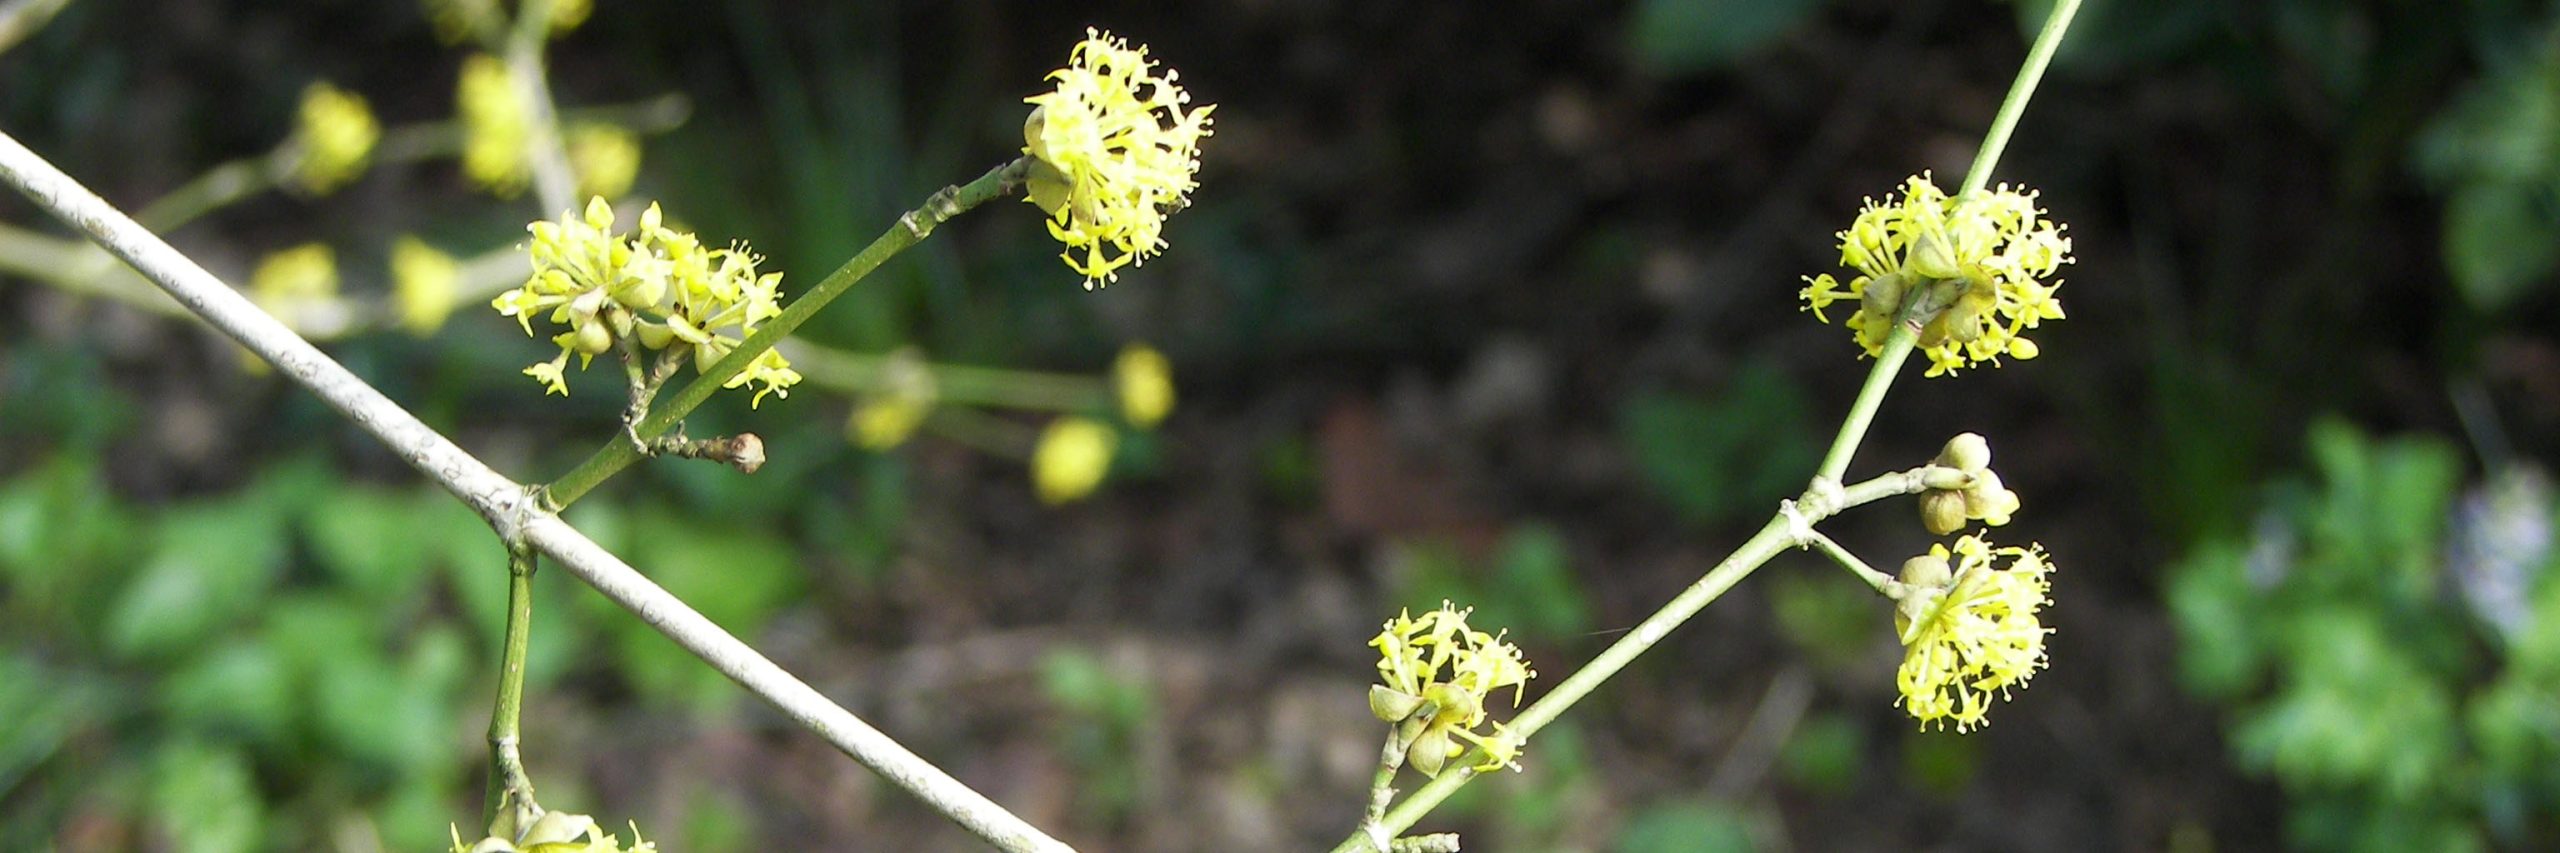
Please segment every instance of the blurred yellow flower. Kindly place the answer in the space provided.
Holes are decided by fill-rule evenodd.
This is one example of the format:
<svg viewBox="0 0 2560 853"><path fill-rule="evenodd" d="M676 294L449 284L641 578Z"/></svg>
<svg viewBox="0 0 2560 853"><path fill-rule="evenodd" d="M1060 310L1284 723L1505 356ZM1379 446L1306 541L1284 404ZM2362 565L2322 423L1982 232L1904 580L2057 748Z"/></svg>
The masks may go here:
<svg viewBox="0 0 2560 853"><path fill-rule="evenodd" d="M588 19L592 11L592 0L552 0L548 22L552 36L556 38L574 29Z"/></svg>
<svg viewBox="0 0 2560 853"><path fill-rule="evenodd" d="M1936 377L2006 356L2030 360L2039 348L2020 333L2065 314L2053 294L2059 285L2042 281L2070 260L2071 242L2060 225L2044 218L2033 193L2001 186L1966 199L1949 199L1924 174L1907 179L1900 197L1868 202L1849 229L1838 233L1843 264L1861 272L1844 286L1828 273L1808 278L1800 294L1806 308L1828 323L1822 310L1837 301L1858 300L1862 305L1847 321L1860 345L1871 356L1879 354L1894 323L1908 310L1922 325L1917 345L1932 363L1926 375Z"/></svg>
<svg viewBox="0 0 2560 853"><path fill-rule="evenodd" d="M510 198L522 192L529 180L528 148L532 132L530 110L515 88L505 61L487 54L476 54L464 60L457 90L457 104L466 132L463 166L466 176L498 196Z"/></svg>
<svg viewBox="0 0 2560 853"><path fill-rule="evenodd" d="M1151 428L1163 420L1175 405L1175 390L1168 360L1158 351L1143 344L1133 344L1124 348L1114 364L1114 381L1123 415L1133 425L1143 429Z"/></svg>
<svg viewBox="0 0 2560 853"><path fill-rule="evenodd" d="M267 255L251 275L250 288L253 300L270 313L288 320L295 309L310 303L329 300L338 293L339 281L332 250L324 244L308 243Z"/></svg>
<svg viewBox="0 0 2560 853"><path fill-rule="evenodd" d="M1925 727L1951 720L1960 732L1983 726L1991 695L2007 696L2011 687L2025 685L2046 662L2045 639L2050 630L2039 623L2038 613L2048 602L2050 564L2039 546L1997 548L1975 535L1960 537L1953 548L1933 544L1930 556L1913 561L1931 569L1917 578L1907 565L1896 621L1907 653L1897 673L1898 702ZM1997 569L1992 565L2000 557L2012 558L2008 569Z"/></svg>
<svg viewBox="0 0 2560 853"><path fill-rule="evenodd" d="M340 90L325 82L315 82L305 89L299 111L299 126L296 138L299 152L294 176L303 189L314 194L327 194L361 175L380 136L380 127L362 97Z"/></svg>
<svg viewBox="0 0 2560 853"><path fill-rule="evenodd" d="M579 186L578 194L618 198L629 192L638 173L642 152L637 137L622 128L603 124L583 124L568 133L568 155Z"/></svg>
<svg viewBox="0 0 2560 853"><path fill-rule="evenodd" d="M933 373L916 349L903 348L892 353L884 363L880 386L876 391L866 394L854 411L848 424L848 433L856 444L868 450L885 451L905 442L932 411L939 396Z"/></svg>
<svg viewBox="0 0 2560 853"><path fill-rule="evenodd" d="M1111 282L1121 266L1139 263L1162 250L1163 218L1186 204L1198 166L1198 141L1209 134L1211 106L1184 109L1191 97L1175 83L1176 73L1168 68L1158 77L1144 47L1133 48L1108 34L1088 29L1087 38L1072 50L1068 66L1047 75L1056 88L1025 100L1036 107L1024 125L1025 153L1035 158L1025 198L1050 214L1049 232L1067 247L1061 259L1086 278L1086 289Z"/></svg>
<svg viewBox="0 0 2560 853"><path fill-rule="evenodd" d="M1080 499L1092 493L1106 477L1119 438L1107 425L1082 417L1062 417L1050 423L1040 436L1032 458L1033 477L1036 491L1045 504L1057 505Z"/></svg>
<svg viewBox="0 0 2560 853"><path fill-rule="evenodd" d="M390 262L394 284L394 298L400 324L417 336L425 337L437 331L453 309L459 278L459 267L454 258L413 236L403 235L393 244Z"/></svg>

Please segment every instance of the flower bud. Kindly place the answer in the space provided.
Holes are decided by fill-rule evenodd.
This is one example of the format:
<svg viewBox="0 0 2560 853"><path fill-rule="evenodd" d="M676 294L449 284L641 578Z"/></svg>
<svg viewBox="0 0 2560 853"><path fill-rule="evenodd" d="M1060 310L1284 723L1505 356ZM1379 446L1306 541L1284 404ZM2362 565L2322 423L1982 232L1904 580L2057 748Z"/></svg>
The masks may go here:
<svg viewBox="0 0 2560 853"><path fill-rule="evenodd" d="M1975 485L1962 493L1965 513L1970 517L1981 518L1999 511L2004 501L2003 495L2007 495L2008 509L2014 510L2016 501L2014 494L2009 494L1998 474L1987 469L1978 473Z"/></svg>
<svg viewBox="0 0 2560 853"><path fill-rule="evenodd" d="M1402 721L1413 715L1423 704L1423 699L1380 685L1371 685L1368 694L1369 706L1375 716L1383 721L1393 723Z"/></svg>
<svg viewBox="0 0 2560 853"><path fill-rule="evenodd" d="M1968 520L1965 493L1947 490L1932 490L1923 494L1920 501L1920 514L1925 528L1935 535L1945 535L1963 528Z"/></svg>
<svg viewBox="0 0 2560 853"><path fill-rule="evenodd" d="M1924 233L1912 242L1906 266L1921 275L1932 279L1947 279L1959 276L1962 270L1948 241L1942 233Z"/></svg>
<svg viewBox="0 0 2560 853"><path fill-rule="evenodd" d="M1986 439L1977 433L1967 432L1951 438L1942 448L1935 460L1937 464L1969 472L1982 471L1990 465L1991 452Z"/></svg>
<svg viewBox="0 0 2560 853"><path fill-rule="evenodd" d="M1407 752L1407 761L1426 776L1435 778L1458 747L1450 738L1446 727L1432 727L1424 730L1409 746Z"/></svg>
<svg viewBox="0 0 2560 853"><path fill-rule="evenodd" d="M1923 555L1906 560L1901 568L1898 579L1906 585L1927 589L1942 589L1952 578L1952 568L1946 559L1931 555Z"/></svg>
<svg viewBox="0 0 2560 853"><path fill-rule="evenodd" d="M601 321L595 318L590 318L585 322L579 323L574 330L575 337L572 348L581 353L589 356L602 354L610 350L612 345L612 337L610 329Z"/></svg>
<svg viewBox="0 0 2560 853"><path fill-rule="evenodd" d="M1863 287L1860 297L1867 313L1889 324L1900 312L1910 284L1908 276L1897 272L1874 277Z"/></svg>

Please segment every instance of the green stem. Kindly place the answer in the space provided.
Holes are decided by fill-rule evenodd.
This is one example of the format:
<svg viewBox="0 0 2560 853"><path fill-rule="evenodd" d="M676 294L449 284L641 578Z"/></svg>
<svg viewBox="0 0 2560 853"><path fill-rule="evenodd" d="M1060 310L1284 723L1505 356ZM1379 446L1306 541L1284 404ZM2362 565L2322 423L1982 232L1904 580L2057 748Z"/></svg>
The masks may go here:
<svg viewBox="0 0 2560 853"><path fill-rule="evenodd" d="M1891 596L1899 582L1890 576L1878 571L1829 537L1816 531L1809 540L1810 544L1853 573L1879 593Z"/></svg>
<svg viewBox="0 0 2560 853"><path fill-rule="evenodd" d="M1907 322L1898 322L1889 334L1856 399L1821 464L1817 479L1838 482L1844 474L1899 370L1914 348L1917 336Z"/></svg>
<svg viewBox="0 0 2560 853"><path fill-rule="evenodd" d="M1892 330L1803 502L1793 506L1801 520L1792 520L1783 511L1704 576L1523 712L1511 726L1524 739L1531 736L1758 567L1796 541L1795 528L1809 526L1842 509L1893 494L1918 481L1917 475L1897 474L1836 493L1846 496L1838 507L1825 506L1823 483L1838 483L1865 434L1885 394L1916 343L1916 330L1903 321ZM2060 0L2022 67L1958 196L1981 190L2078 5L2077 0ZM1384 820L1388 835L1402 832L1478 774L1471 767L1483 758L1478 749L1394 807ZM1354 853L1372 848L1364 831L1335 846L1334 853Z"/></svg>
<svg viewBox="0 0 2560 853"><path fill-rule="evenodd" d="M487 795L488 815L493 826L498 823L503 809L525 809L533 803L533 791L520 754L520 722L526 652L529 642L531 604L531 581L535 568L535 554L531 549L511 546L509 554L510 585L499 682L487 739L492 753Z"/></svg>
<svg viewBox="0 0 2560 853"><path fill-rule="evenodd" d="M1996 115L1957 195L1961 199L1984 189L2015 127L2079 6L2079 0L2057 0Z"/></svg>
<svg viewBox="0 0 2560 853"><path fill-rule="evenodd" d="M763 353L806 322L811 316L898 253L918 243L942 223L986 201L1009 193L1019 186L1031 160L1023 158L993 169L967 185L945 188L908 213L865 248L748 337L736 348L650 413L638 428L641 437L654 437L685 417ZM554 509L564 508L640 457L628 442L618 437L597 450L581 464L543 489L543 504Z"/></svg>
<svg viewBox="0 0 2560 853"><path fill-rule="evenodd" d="M921 364L930 381L935 402L1057 411L1082 411L1108 406L1113 399L1109 382L1092 376L941 363ZM781 350L808 382L852 393L877 393L894 390L895 356L854 353L821 346L795 338L782 343Z"/></svg>

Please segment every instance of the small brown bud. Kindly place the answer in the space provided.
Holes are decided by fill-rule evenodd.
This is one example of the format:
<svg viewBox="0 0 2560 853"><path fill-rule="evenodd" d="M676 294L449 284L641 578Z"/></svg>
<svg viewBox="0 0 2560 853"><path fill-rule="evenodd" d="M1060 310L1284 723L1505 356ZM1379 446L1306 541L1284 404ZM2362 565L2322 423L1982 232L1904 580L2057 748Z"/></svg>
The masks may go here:
<svg viewBox="0 0 2560 853"><path fill-rule="evenodd" d="M759 436L752 433L742 433L728 440L724 461L746 474L754 474L766 461L764 446Z"/></svg>
<svg viewBox="0 0 2560 853"><path fill-rule="evenodd" d="M1935 535L1945 535L1963 528L1967 521L1965 493L1946 490L1932 490L1922 495L1920 501L1920 514L1925 528Z"/></svg>

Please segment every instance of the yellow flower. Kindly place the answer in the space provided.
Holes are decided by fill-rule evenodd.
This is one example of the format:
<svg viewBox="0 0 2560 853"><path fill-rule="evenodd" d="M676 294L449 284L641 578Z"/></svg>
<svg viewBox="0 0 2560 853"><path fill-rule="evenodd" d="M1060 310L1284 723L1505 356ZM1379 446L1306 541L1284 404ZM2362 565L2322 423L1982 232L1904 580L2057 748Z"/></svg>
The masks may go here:
<svg viewBox="0 0 2560 853"><path fill-rule="evenodd" d="M532 273L523 286L499 295L490 303L501 315L516 318L529 336L533 317L548 311L550 321L568 328L551 340L563 348L560 357L526 370L554 393L568 394L562 376L572 351L585 361L612 349L618 336L629 335L641 348L689 357L697 372L706 372L780 311L779 273L759 273L760 258L743 244L706 250L694 234L664 227L662 210L652 203L629 235L616 233L613 208L601 197L591 197L584 214L529 224ZM723 385L729 389L756 383L755 406L768 394L788 397L788 389L802 378L779 352L767 348Z"/></svg>
<svg viewBox="0 0 2560 853"><path fill-rule="evenodd" d="M456 45L484 31L493 31L502 25L496 0L423 0L425 11L440 41L448 45Z"/></svg>
<svg viewBox="0 0 2560 853"><path fill-rule="evenodd" d="M1111 282L1121 266L1141 263L1164 247L1161 231L1166 214L1185 205L1198 167L1198 141L1209 134L1211 105L1185 110L1191 97L1175 83L1176 73L1168 68L1158 77L1146 49L1088 28L1087 38L1073 49L1068 65L1048 75L1056 89L1025 99L1036 107L1024 125L1025 153L1035 158L1025 199L1050 214L1049 232L1067 247L1061 259L1086 278L1086 289Z"/></svg>
<svg viewBox="0 0 2560 853"><path fill-rule="evenodd" d="M1078 417L1064 417L1052 422L1040 436L1032 461L1035 489L1045 503L1057 505L1083 498L1093 492L1106 477L1118 438L1109 427L1089 419Z"/></svg>
<svg viewBox="0 0 2560 853"><path fill-rule="evenodd" d="M553 0L548 21L551 35L556 38L574 29L588 19L592 11L592 0Z"/></svg>
<svg viewBox="0 0 2560 853"><path fill-rule="evenodd" d="M252 273L250 287L253 300L267 311L299 329L304 327L295 321L311 306L331 300L338 293L339 281L332 250L324 244L310 243L269 254Z"/></svg>
<svg viewBox="0 0 2560 853"><path fill-rule="evenodd" d="M2040 624L2037 613L2048 603L2050 565L2039 546L1996 548L1975 535L1961 537L1952 548L1934 544L1930 555L1906 567L1896 622L1907 653L1897 673L1898 702L1925 727L1951 720L1960 732L1983 726L1992 693L2007 698L2011 687L2025 685L2046 662L2045 637L2051 631ZM1992 565L2000 557L2012 558L2008 569L1997 569Z"/></svg>
<svg viewBox="0 0 2560 853"><path fill-rule="evenodd" d="M512 197L522 192L529 179L528 147L531 134L530 110L515 88L505 62L493 56L481 53L464 60L457 92L457 105L467 132L462 166L467 176L500 197Z"/></svg>
<svg viewBox="0 0 2560 853"><path fill-rule="evenodd" d="M1838 233L1843 264L1860 272L1844 286L1828 273L1810 277L1800 293L1806 308L1828 323L1823 309L1838 301L1858 300L1862 306L1846 320L1860 346L1871 356L1880 354L1889 331L1906 314L1922 324L1918 344L1931 363L1926 375L1936 377L2006 356L2031 360L2039 349L2020 333L2065 315L2054 293L2059 285L2043 281L2070 260L2071 239L2035 205L2035 194L2005 185L1959 201L1946 197L1924 174L1907 179L1900 197L1880 203L1870 198L1850 228Z"/></svg>
<svg viewBox="0 0 2560 853"><path fill-rule="evenodd" d="M848 424L848 435L860 446L873 451L885 451L904 443L934 408L938 393L933 374L915 349L905 348L894 352L885 362L879 390L867 396L856 408Z"/></svg>
<svg viewBox="0 0 2560 853"><path fill-rule="evenodd" d="M299 112L298 147L300 154L295 167L295 177L304 189L315 194L325 194L360 176L380 135L379 125L362 97L340 90L325 82L317 82L305 89Z"/></svg>
<svg viewBox="0 0 2560 853"><path fill-rule="evenodd" d="M1446 600L1440 608L1417 617L1401 611L1369 644L1381 652L1378 667L1382 684L1371 689L1371 708L1377 717L1399 727L1397 735L1405 741L1406 759L1427 776L1435 776L1471 742L1485 749L1488 757L1473 768L1480 771L1516 765L1523 739L1496 722L1489 733L1475 730L1486 722L1485 700L1504 686L1514 689L1513 704L1517 707L1527 680L1534 676L1516 646L1503 641L1500 635L1471 630L1465 621L1473 608L1459 609Z"/></svg>
<svg viewBox="0 0 2560 853"><path fill-rule="evenodd" d="M1142 429L1151 428L1161 421L1173 409L1175 393L1168 360L1159 352L1143 344L1133 344L1124 348L1114 364L1114 380L1123 414L1130 423Z"/></svg>
<svg viewBox="0 0 2560 853"><path fill-rule="evenodd" d="M401 325L420 337L428 336L437 331L453 309L459 276L458 265L454 258L415 237L405 235L395 240L390 261L394 283L394 300Z"/></svg>
<svg viewBox="0 0 2560 853"><path fill-rule="evenodd" d="M638 172L641 159L641 147L634 135L616 126L600 124L585 124L572 129L568 135L568 156L578 181L579 194L617 198L629 192Z"/></svg>

